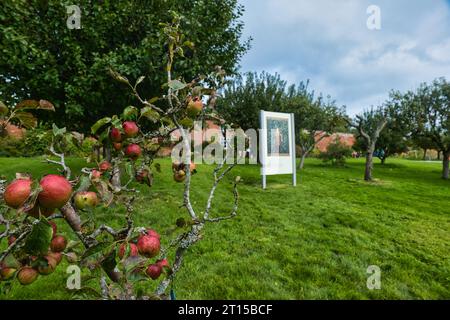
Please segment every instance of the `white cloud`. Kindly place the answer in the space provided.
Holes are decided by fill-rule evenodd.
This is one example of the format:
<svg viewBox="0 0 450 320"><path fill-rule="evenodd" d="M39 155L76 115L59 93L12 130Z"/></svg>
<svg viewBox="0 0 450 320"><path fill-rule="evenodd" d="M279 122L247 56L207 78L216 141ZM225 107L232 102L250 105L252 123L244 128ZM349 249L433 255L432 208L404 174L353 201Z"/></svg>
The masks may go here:
<svg viewBox="0 0 450 320"><path fill-rule="evenodd" d="M415 87L421 82L444 76L450 77L450 12L449 5L445 0L425 1L409 1L405 0L389 1L344 0L340 1L326 0L311 1L307 0L240 0L246 7L244 18L246 35L254 37L253 48L242 61L242 71L261 71L278 72L286 80L293 82L310 79L312 88L325 94L330 94L341 104L346 104L351 115L365 108L382 103L391 89L405 90ZM366 10L370 4L377 4L381 9L381 31L369 31L366 26L367 15Z"/></svg>

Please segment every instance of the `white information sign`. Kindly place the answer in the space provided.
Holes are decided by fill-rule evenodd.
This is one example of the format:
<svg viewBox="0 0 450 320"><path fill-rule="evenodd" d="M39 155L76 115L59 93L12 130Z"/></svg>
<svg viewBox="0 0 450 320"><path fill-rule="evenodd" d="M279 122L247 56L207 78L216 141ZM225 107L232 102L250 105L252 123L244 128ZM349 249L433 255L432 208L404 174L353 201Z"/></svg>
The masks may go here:
<svg viewBox="0 0 450 320"><path fill-rule="evenodd" d="M261 170L263 188L266 189L266 176L280 174L292 174L293 178L293 185L296 186L296 166L295 145L294 114L260 111L260 124L261 128L260 133L260 160L262 165Z"/></svg>

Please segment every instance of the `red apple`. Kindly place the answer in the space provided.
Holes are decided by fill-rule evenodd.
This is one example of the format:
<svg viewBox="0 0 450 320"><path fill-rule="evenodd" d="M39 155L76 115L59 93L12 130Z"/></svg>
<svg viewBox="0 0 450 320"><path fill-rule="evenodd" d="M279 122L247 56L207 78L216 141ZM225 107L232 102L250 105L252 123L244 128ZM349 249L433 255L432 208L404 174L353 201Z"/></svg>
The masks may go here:
<svg viewBox="0 0 450 320"><path fill-rule="evenodd" d="M203 103L200 97L195 97L189 101L187 108L187 112L190 118L191 117L195 117L202 111L203 107Z"/></svg>
<svg viewBox="0 0 450 320"><path fill-rule="evenodd" d="M138 248L135 243L131 243L125 244L127 243L122 243L119 248L119 250L118 255L120 259L124 259L123 258L125 255L128 248L129 248L129 252L128 256L132 257L134 256L138 256Z"/></svg>
<svg viewBox="0 0 450 320"><path fill-rule="evenodd" d="M119 142L115 142L114 141L113 146L116 151L120 151L122 148L122 143Z"/></svg>
<svg viewBox="0 0 450 320"><path fill-rule="evenodd" d="M138 249L139 253L145 256L150 258L154 257L159 254L160 248L160 241L157 237L146 235L144 235L139 237L137 244Z"/></svg>
<svg viewBox="0 0 450 320"><path fill-rule="evenodd" d="M14 275L17 269L9 267L2 266L4 267L0 267L0 278L3 280L7 280L11 279Z"/></svg>
<svg viewBox="0 0 450 320"><path fill-rule="evenodd" d="M122 135L119 129L115 128L112 128L110 134L110 136L113 142L121 142L122 140Z"/></svg>
<svg viewBox="0 0 450 320"><path fill-rule="evenodd" d="M162 269L160 265L156 264L153 264L149 265L146 271L146 273L151 279L156 280L161 275Z"/></svg>
<svg viewBox="0 0 450 320"><path fill-rule="evenodd" d="M150 236L155 237L159 240L160 240L160 236L155 230L151 229L147 229L146 232L147 235Z"/></svg>
<svg viewBox="0 0 450 320"><path fill-rule="evenodd" d="M141 155L142 151L139 145L135 144L129 144L125 150L125 153L130 159L135 160Z"/></svg>
<svg viewBox="0 0 450 320"><path fill-rule="evenodd" d="M57 175L50 174L41 179L40 184L42 190L38 196L38 200L41 207L48 208L61 208L67 203L71 196L72 192L72 187L68 180L64 177Z"/></svg>
<svg viewBox="0 0 450 320"><path fill-rule="evenodd" d="M54 259L58 265L61 262L62 258L62 253L60 252L53 252L51 251L46 255L50 258Z"/></svg>
<svg viewBox="0 0 450 320"><path fill-rule="evenodd" d="M176 182L183 182L185 180L186 176L185 172L183 170L179 170L174 173L173 177Z"/></svg>
<svg viewBox="0 0 450 320"><path fill-rule="evenodd" d="M83 192L78 192L74 197L74 202L77 209L83 210L89 208L93 208L97 205L99 201L96 193L91 191L81 191Z"/></svg>
<svg viewBox="0 0 450 320"><path fill-rule="evenodd" d="M67 241L65 237L60 235L58 235L52 238L50 245L51 251L56 252L60 252L64 251L67 245Z"/></svg>
<svg viewBox="0 0 450 320"><path fill-rule="evenodd" d="M93 169L91 172L91 179L99 179L101 177L102 173L100 171Z"/></svg>
<svg viewBox="0 0 450 320"><path fill-rule="evenodd" d="M110 170L112 167L111 163L109 163L109 162L105 160L103 161L99 164L99 169L101 172L105 172Z"/></svg>
<svg viewBox="0 0 450 320"><path fill-rule="evenodd" d="M170 266L167 259L164 258L164 259L159 260L155 263L157 264L162 268L160 269L166 268L170 268Z"/></svg>
<svg viewBox="0 0 450 320"><path fill-rule="evenodd" d="M138 134L139 130L139 129L135 122L131 121L125 121L122 126L124 132L127 138L131 138L136 136Z"/></svg>
<svg viewBox="0 0 450 320"><path fill-rule="evenodd" d="M16 241L17 238L14 236L10 236L8 239L8 246L9 246Z"/></svg>
<svg viewBox="0 0 450 320"><path fill-rule="evenodd" d="M17 277L18 281L23 285L28 285L32 283L36 280L38 276L38 272L34 269L30 267L24 267L18 272Z"/></svg>
<svg viewBox="0 0 450 320"><path fill-rule="evenodd" d="M37 271L42 275L48 275L54 272L58 263L57 262L54 258L50 256L47 256L43 258L47 261L47 265L45 266L41 266L43 265L38 266Z"/></svg>
<svg viewBox="0 0 450 320"><path fill-rule="evenodd" d="M31 179L16 179L7 186L4 193L4 200L7 205L11 207L16 209L22 206L26 201L30 195L31 191L31 187L32 181Z"/></svg>

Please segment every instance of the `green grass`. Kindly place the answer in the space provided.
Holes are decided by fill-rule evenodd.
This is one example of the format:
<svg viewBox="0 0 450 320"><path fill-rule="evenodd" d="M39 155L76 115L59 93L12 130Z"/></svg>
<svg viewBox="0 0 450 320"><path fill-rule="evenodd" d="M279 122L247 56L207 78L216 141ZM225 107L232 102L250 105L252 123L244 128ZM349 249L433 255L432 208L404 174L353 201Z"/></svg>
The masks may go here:
<svg viewBox="0 0 450 320"><path fill-rule="evenodd" d="M289 176L273 176L268 178L268 190L261 190L259 168L255 166L240 166L225 180L216 197L214 214L226 214L232 206L231 181L236 174L243 178L240 190L240 205L237 218L205 226L203 239L186 254L184 266L178 276L174 287L178 299L450 299L450 182L440 179L440 164L391 159L383 166L376 164L374 174L377 182L367 183L361 180L363 173L363 160L350 160L344 169L324 165L316 159L308 159L304 172L298 173L298 187L291 187ZM160 160L164 173L156 174L155 185L150 189L139 186L141 193L137 202L135 215L137 224L152 226L160 231L172 228L176 219L186 213L179 208L183 186L172 181L169 160ZM22 287L16 283L9 294L0 299L69 299L72 293L65 289L66 275L63 265L54 275L40 278L33 286ZM0 173L12 178L15 171L30 171L36 176L42 175L50 166L35 159L0 159ZM212 166L200 165L194 179L192 195L195 209L202 211L211 183ZM366 286L368 265L378 265L381 269L381 289L370 291ZM113 225L120 225L123 221L122 216L98 209L99 219ZM70 163L79 170L82 164L81 160L71 159Z"/></svg>

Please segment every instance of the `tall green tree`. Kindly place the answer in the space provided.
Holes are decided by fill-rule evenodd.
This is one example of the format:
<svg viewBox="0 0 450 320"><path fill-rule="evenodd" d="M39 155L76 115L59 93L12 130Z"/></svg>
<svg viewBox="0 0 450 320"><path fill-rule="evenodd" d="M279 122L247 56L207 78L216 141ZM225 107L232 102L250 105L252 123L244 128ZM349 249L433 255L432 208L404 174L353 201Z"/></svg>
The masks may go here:
<svg viewBox="0 0 450 320"><path fill-rule="evenodd" d="M387 158L399 153L408 151L408 145L410 142L410 123L409 119L401 106L401 94L398 92L391 92L390 99L385 102L384 110L383 112L387 122L384 128L380 133L376 141L374 154L381 160L381 164L385 164ZM353 149L366 151L368 148L367 139L359 134ZM367 119L372 116L367 115Z"/></svg>
<svg viewBox="0 0 450 320"><path fill-rule="evenodd" d="M409 92L404 95L404 101L405 107L413 124L411 130L412 137L417 141L421 139L429 140L437 148L438 152L442 152L443 156L442 169L442 178L448 180L449 176L450 140L450 83L444 78L438 78L430 84L424 83L414 92Z"/></svg>
<svg viewBox="0 0 450 320"><path fill-rule="evenodd" d="M345 107L338 107L335 101L328 95L325 99L321 94L316 98L313 91L308 88L308 82L304 83L300 83L297 87L291 86L288 91L282 111L294 114L295 120L296 144L300 146L301 150L301 158L299 164L299 169L303 169L306 157L312 152L318 143L325 138L330 136L332 133L345 130Z"/></svg>
<svg viewBox="0 0 450 320"><path fill-rule="evenodd" d="M228 73L236 72L240 58L249 49L249 40L241 41L243 7L235 0L210 1L158 0L114 1L82 0L76 2L81 11L81 29L71 29L66 25L69 14L66 7L75 3L69 0L3 0L0 9L0 47L2 51L0 58L0 99L11 105L23 99L47 99L56 106L55 115L42 115L42 118L72 129L87 130L95 119L107 115L116 114L126 106L137 102L132 94L124 94L127 90L108 76L108 69L111 68L126 76L133 82L142 74L149 75L140 86L140 93L146 97L158 96L161 91L160 84L167 71L160 67L165 58L164 38L158 23L170 21L172 10L183 14L182 26L192 43L187 43L184 55L190 58L177 61L173 67L182 78L191 79L219 65Z"/></svg>
<svg viewBox="0 0 450 320"><path fill-rule="evenodd" d="M301 82L297 85L287 86L287 82L281 79L278 74L272 75L263 71L261 74L253 73L247 73L237 77L226 87L218 104L218 108L228 121L236 124L245 130L260 127L259 114L260 110L293 113L295 118L296 142L302 148L302 156L299 168L303 168L304 160L320 140L324 138L334 131L344 127L345 109L337 107L335 101L329 97L325 98L321 95L315 96L314 91L309 88L309 81Z"/></svg>
<svg viewBox="0 0 450 320"><path fill-rule="evenodd" d="M261 73L247 73L237 76L229 82L223 91L222 96L218 102L217 108L224 116L226 120L240 126L243 130L259 128L259 113L261 110L278 112L282 110L282 105L285 103L287 82L282 80L278 74L273 75L265 72Z"/></svg>

